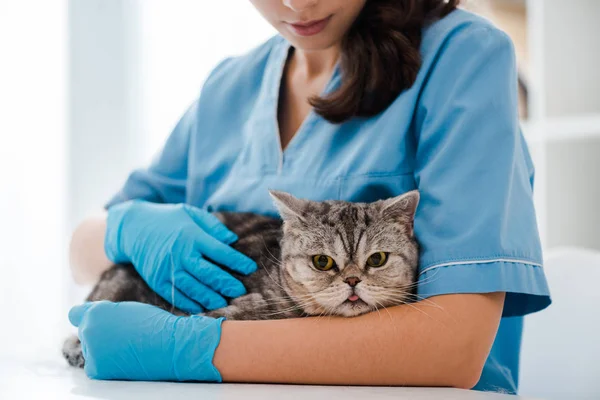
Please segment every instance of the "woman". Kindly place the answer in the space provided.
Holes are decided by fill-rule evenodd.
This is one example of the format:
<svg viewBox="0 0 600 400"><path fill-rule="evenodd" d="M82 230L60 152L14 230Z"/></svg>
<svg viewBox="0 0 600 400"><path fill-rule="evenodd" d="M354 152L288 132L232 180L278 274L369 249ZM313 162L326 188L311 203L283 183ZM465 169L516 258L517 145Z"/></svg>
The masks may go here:
<svg viewBox="0 0 600 400"><path fill-rule="evenodd" d="M225 60L210 75L197 102L185 114L150 168L133 172L122 190L107 204L108 217L87 220L73 233L71 258L76 279L90 283L114 262L131 262L153 289L190 313L223 306L225 298L244 294L243 286L207 258L244 273L251 273L257 266L227 245L237 239L209 214L216 209L276 214L266 189L284 190L303 198L371 201L418 188L422 199L413 225L421 246L418 294L428 302L389 308L384 318L376 312L357 317L263 321L221 321L203 317L177 318L151 306L133 303L90 303L71 309L70 320L79 327L88 375L99 379L178 380L331 384L445 386L516 392L522 316L545 308L550 302L545 278L532 198L533 165L517 124L517 77L513 47L508 37L483 19L455 8L459 0L252 0L253 4L281 34L244 56Z"/></svg>

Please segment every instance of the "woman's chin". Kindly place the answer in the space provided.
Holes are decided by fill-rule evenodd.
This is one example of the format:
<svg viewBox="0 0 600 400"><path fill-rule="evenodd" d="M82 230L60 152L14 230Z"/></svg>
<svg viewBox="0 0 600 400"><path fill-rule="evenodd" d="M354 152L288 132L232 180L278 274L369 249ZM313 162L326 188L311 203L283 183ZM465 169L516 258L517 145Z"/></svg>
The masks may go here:
<svg viewBox="0 0 600 400"><path fill-rule="evenodd" d="M296 35L292 33L286 32L284 36L292 44L294 48L309 52L326 50L338 45L340 42L340 40L329 35L324 33L319 34L309 37L304 37Z"/></svg>

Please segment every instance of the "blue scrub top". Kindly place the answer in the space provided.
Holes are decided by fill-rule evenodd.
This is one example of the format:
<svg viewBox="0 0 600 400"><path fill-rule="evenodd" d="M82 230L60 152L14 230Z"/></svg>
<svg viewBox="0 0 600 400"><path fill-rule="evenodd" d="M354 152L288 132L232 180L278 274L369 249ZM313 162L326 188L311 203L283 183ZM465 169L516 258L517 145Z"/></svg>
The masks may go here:
<svg viewBox="0 0 600 400"><path fill-rule="evenodd" d="M542 255L532 195L533 165L520 130L517 109L517 72L513 45L508 36L483 19L460 9L425 28L421 47L423 63L414 85L403 93L383 112L371 118L356 118L336 126L311 112L283 153L281 149L277 124L278 94L290 43L278 36L244 56L226 59L210 74L197 101L189 108L150 167L133 172L121 190L107 206L130 199L145 199L152 202L187 203L210 210L244 211L277 215L267 189L285 190L297 196L314 200L334 199L367 202L418 189L422 196L415 220L415 233L421 245L418 293L424 297L454 293L507 292L501 325L477 389L517 392L522 316L543 309L551 303L542 265ZM330 91L340 85L341 73L337 68L325 91Z"/></svg>

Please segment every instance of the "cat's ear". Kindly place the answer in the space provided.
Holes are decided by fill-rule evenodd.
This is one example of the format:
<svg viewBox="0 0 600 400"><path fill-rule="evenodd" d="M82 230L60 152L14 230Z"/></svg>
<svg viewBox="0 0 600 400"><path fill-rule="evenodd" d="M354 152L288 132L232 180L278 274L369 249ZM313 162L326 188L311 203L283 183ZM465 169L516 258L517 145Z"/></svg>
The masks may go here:
<svg viewBox="0 0 600 400"><path fill-rule="evenodd" d="M308 200L299 199L286 192L277 191L273 190L269 190L269 192L274 201L274 203L278 210L282 219L287 220L292 218L303 219L305 211L309 202Z"/></svg>
<svg viewBox="0 0 600 400"><path fill-rule="evenodd" d="M398 219L407 222L412 222L414 218L420 198L419 190L413 190L402 195L388 199L382 201L382 206L381 210L383 215L387 218L394 219Z"/></svg>

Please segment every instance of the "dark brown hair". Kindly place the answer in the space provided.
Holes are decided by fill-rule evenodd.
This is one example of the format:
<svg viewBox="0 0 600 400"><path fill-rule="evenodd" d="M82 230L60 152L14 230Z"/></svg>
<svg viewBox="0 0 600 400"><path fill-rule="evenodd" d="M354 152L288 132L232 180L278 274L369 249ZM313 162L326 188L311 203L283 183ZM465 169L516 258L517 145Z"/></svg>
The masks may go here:
<svg viewBox="0 0 600 400"><path fill-rule="evenodd" d="M402 91L412 86L421 65L420 46L424 25L436 19L444 17L458 6L461 0L367 0L363 10L343 40L341 61L342 83L338 89L324 97L315 97L310 99L310 103L318 114L333 123L341 123L355 116L366 117L376 115L388 107Z"/></svg>

